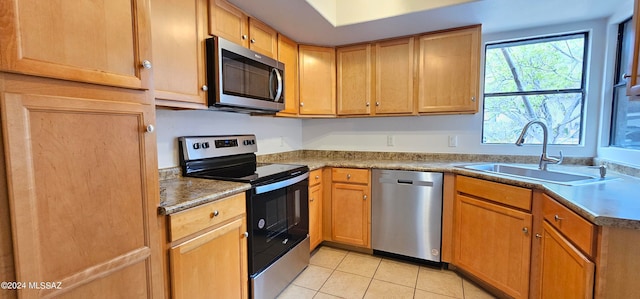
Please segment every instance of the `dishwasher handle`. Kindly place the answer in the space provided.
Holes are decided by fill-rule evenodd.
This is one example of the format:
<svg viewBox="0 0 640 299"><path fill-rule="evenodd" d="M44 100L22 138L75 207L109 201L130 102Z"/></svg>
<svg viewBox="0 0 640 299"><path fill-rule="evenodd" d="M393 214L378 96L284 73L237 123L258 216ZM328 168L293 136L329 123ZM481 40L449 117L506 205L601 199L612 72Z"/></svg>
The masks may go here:
<svg viewBox="0 0 640 299"><path fill-rule="evenodd" d="M430 181L412 180L408 179L398 179L384 178L380 178L379 181L380 183L393 184L410 185L417 186L432 187L434 186L434 182Z"/></svg>

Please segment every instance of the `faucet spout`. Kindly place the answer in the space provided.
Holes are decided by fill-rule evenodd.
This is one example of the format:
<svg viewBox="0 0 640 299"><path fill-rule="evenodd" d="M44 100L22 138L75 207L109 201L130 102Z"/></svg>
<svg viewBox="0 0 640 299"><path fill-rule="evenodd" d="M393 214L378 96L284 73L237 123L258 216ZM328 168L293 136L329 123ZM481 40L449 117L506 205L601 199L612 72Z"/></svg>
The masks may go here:
<svg viewBox="0 0 640 299"><path fill-rule="evenodd" d="M539 169L543 170L547 170L547 164L560 164L563 159L562 150L559 157L547 156L548 132L548 128L543 122L538 120L534 120L527 123L523 128L521 133L517 139L515 143L518 146L522 146L525 141L525 136L530 126L534 124L538 124L542 128L543 134L543 138L542 153L539 162Z"/></svg>

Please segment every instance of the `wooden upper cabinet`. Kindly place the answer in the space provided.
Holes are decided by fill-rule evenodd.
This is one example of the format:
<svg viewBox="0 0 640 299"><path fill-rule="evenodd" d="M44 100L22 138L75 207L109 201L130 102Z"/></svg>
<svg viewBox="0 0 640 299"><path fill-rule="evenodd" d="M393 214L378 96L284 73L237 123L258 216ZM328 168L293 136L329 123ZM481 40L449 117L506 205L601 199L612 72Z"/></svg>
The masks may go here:
<svg viewBox="0 0 640 299"><path fill-rule="evenodd" d="M207 37L207 0L152 0L151 7L152 41L152 46L154 61L154 87L157 106L207 109L206 89L204 41Z"/></svg>
<svg viewBox="0 0 640 299"><path fill-rule="evenodd" d="M418 112L425 113L433 112L440 113L474 113L478 111L479 76L479 63L481 27L475 26L470 28L423 35L419 38L418 69Z"/></svg>
<svg viewBox="0 0 640 299"><path fill-rule="evenodd" d="M634 26L633 33L634 31L633 42L633 49L632 56L630 60L631 64L627 73L626 76L628 76L627 89L627 95L630 96L636 97L636 99L640 99L640 0L635 0L634 11L632 26Z"/></svg>
<svg viewBox="0 0 640 299"><path fill-rule="evenodd" d="M225 0L209 0L209 34L221 37L232 42L239 44L245 47L249 47L249 25L248 16L241 10Z"/></svg>
<svg viewBox="0 0 640 299"><path fill-rule="evenodd" d="M251 49L257 52L275 59L277 55L278 40L276 31L267 25L257 19L251 18L238 8L225 0L209 0L209 32L211 35L218 36L235 43Z"/></svg>
<svg viewBox="0 0 640 299"><path fill-rule="evenodd" d="M299 45L299 91L300 95L299 112L300 115L314 115L333 116L336 112L336 90L335 86L336 82L335 52L335 48Z"/></svg>
<svg viewBox="0 0 640 299"><path fill-rule="evenodd" d="M368 115L371 113L372 79L372 46L369 44L350 46L336 49L337 65L337 115Z"/></svg>
<svg viewBox="0 0 640 299"><path fill-rule="evenodd" d="M294 41L282 35L278 35L278 61L284 63L284 97L285 109L281 110L277 115L284 116L297 115L298 113L298 54L298 44Z"/></svg>
<svg viewBox="0 0 640 299"><path fill-rule="evenodd" d="M17 0L0 2L1 19L3 32L0 36L0 69L5 71L82 82L139 89L149 89L149 78L150 70L142 67L143 60L151 61L149 17L149 1L138 0L80 1L66 0L54 1ZM151 62L145 65L151 67Z"/></svg>
<svg viewBox="0 0 640 299"><path fill-rule="evenodd" d="M376 67L375 76L376 87L375 114L411 114L414 110L414 38L410 37L375 43L375 63Z"/></svg>
<svg viewBox="0 0 640 299"><path fill-rule="evenodd" d="M278 36L277 31L260 21L251 17L249 20L249 48L254 51L268 56L272 58L277 59L278 55Z"/></svg>

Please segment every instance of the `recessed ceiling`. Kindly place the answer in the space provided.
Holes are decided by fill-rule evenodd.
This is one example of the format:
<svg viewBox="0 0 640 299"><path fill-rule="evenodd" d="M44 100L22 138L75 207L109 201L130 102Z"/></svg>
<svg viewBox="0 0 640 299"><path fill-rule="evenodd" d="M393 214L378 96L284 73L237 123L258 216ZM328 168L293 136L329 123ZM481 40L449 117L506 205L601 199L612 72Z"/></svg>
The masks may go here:
<svg viewBox="0 0 640 299"><path fill-rule="evenodd" d="M278 31L299 43L332 46L356 43L476 24L482 24L483 34L544 26L609 17L622 8L628 8L630 16L633 9L633 0L485 0L466 2L455 0L449 1L443 0L438 3L458 3L451 6L428 8L415 4L426 0L247 0L229 0L234 4L252 16L264 21ZM398 8L389 16L373 15L369 13L391 2L399 2L408 4L403 8ZM334 19L331 15L335 11L335 21L327 21ZM354 20L346 21L352 14ZM355 3L353 6L344 2ZM384 10L391 10L385 6Z"/></svg>
<svg viewBox="0 0 640 299"><path fill-rule="evenodd" d="M373 2L369 0L352 0L348 1L328 0L304 0L309 4L332 25L336 27L366 22L423 11L470 2L479 0L406 0L384 1Z"/></svg>

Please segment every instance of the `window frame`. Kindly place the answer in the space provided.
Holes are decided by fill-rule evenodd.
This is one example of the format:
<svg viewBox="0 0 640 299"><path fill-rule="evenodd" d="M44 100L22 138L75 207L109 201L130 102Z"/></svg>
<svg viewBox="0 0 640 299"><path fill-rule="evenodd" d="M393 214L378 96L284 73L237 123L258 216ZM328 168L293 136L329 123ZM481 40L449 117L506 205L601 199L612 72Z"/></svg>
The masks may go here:
<svg viewBox="0 0 640 299"><path fill-rule="evenodd" d="M529 38L514 39L495 42L490 42L485 44L484 55L483 90L482 128L481 133L481 144L489 145L490 144L497 145L509 143L484 142L485 130L485 125L484 118L486 111L486 99L493 97L516 96L530 96L554 94L577 93L581 94L580 113L580 130L577 144L560 144L548 143L553 145L568 146L584 146L586 107L587 106L586 99L587 95L586 92L589 51L590 32L586 30L581 31L547 35ZM579 88L548 90L529 91L497 92L487 93L485 89L486 85L487 50L495 48L500 48L501 45L508 45L512 46L533 44L537 41L546 42L557 40L562 40L572 36L581 36L584 38L581 82Z"/></svg>

